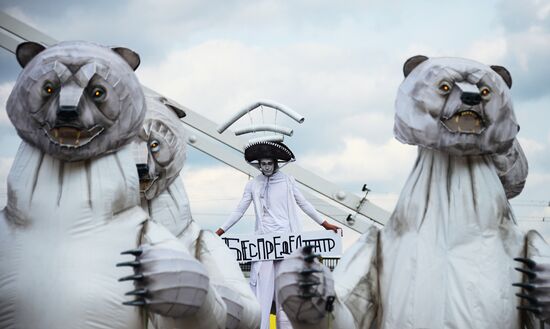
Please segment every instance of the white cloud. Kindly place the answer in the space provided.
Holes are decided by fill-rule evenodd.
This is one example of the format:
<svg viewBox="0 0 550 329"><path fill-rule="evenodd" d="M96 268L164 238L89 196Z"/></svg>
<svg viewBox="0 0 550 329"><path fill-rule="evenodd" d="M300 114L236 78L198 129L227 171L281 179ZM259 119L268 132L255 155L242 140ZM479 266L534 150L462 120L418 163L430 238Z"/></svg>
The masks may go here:
<svg viewBox="0 0 550 329"><path fill-rule="evenodd" d="M359 60L341 48L318 44L289 45L284 47L264 47L248 46L240 42L225 40L216 40L206 42L188 49L169 53L162 62L151 65L144 64L137 73L143 83L156 89L211 118L227 117L246 104L261 98L273 99L295 108L299 111L341 117L347 113L362 110L362 104L374 106L389 106L393 103L394 91L400 78L386 78L386 74L376 74L369 72Z"/></svg>
<svg viewBox="0 0 550 329"><path fill-rule="evenodd" d="M201 225L205 229L215 230L222 225L237 205L241 197L245 186L248 180L247 176L229 167L223 166L215 166L217 167L199 168L184 168L182 178L189 198L193 216ZM249 233L253 232L253 220L251 222L252 206L246 216L235 228L236 231L243 231Z"/></svg>
<svg viewBox="0 0 550 329"><path fill-rule="evenodd" d="M505 62L505 57L508 53L509 49L507 39L501 36L492 36L491 38L485 39L475 40L468 49L464 52L463 57L472 59L488 65L498 65Z"/></svg>
<svg viewBox="0 0 550 329"><path fill-rule="evenodd" d="M500 20L502 25L509 31L513 32L530 30L535 27L544 27L548 28L547 22L549 17L550 7L546 1L536 0L526 0L519 2L512 0L500 0L497 7Z"/></svg>
<svg viewBox="0 0 550 329"><path fill-rule="evenodd" d="M550 68L547 63L550 52L550 19L548 15L550 7L546 1L530 0L519 2L511 0L500 0L497 9L497 18L504 33L504 37L508 46L508 53L505 60L507 68L512 72L516 94L525 99L534 99L550 94L549 89L545 87L550 83Z"/></svg>
<svg viewBox="0 0 550 329"><path fill-rule="evenodd" d="M539 57L550 52L550 46L548 41L550 37L550 31L545 31L537 28L532 30L511 35L508 38L508 42L514 47L510 47L510 52L519 59L521 69L525 71L535 71L539 69L538 64Z"/></svg>
<svg viewBox="0 0 550 329"><path fill-rule="evenodd" d="M530 172L527 179L525 190L531 189L534 190L538 190L543 193L530 193L535 199L539 200L542 198L548 198L548 201L550 201L550 198L547 191L550 184L550 173L546 172Z"/></svg>
<svg viewBox="0 0 550 329"><path fill-rule="evenodd" d="M342 148L335 150L328 150L321 154L311 154L304 156L302 162L322 176L328 177L332 180L338 182L357 182L382 181L394 185L390 187L386 185L386 190L397 191L395 183L400 184L406 179L406 176L412 168L416 155L416 147L401 144L392 138L385 143L380 145L370 143L365 139L354 137L344 137Z"/></svg>
<svg viewBox="0 0 550 329"><path fill-rule="evenodd" d="M182 179L188 191L189 196L196 202L205 202L203 203L214 202L227 201L232 204L240 199L245 186L249 179L248 176L232 168L225 166L216 166L204 168L187 168L183 170Z"/></svg>
<svg viewBox="0 0 550 329"><path fill-rule="evenodd" d="M501 35L502 33L495 32L489 38L474 38L464 47L438 47L433 43L426 44L422 43L417 43L409 44L403 53L404 58L403 62L410 57L414 55L425 55L429 57L459 57L468 58L489 65L496 65L504 63L506 55L509 53L508 39Z"/></svg>
<svg viewBox="0 0 550 329"><path fill-rule="evenodd" d="M340 139L344 136L358 136L367 140L373 144L383 144L387 142L389 137L393 136L394 115L393 111L382 112L371 110L365 111L344 116L335 121L333 124L335 128L333 138Z"/></svg>
<svg viewBox="0 0 550 329"><path fill-rule="evenodd" d="M537 12L537 18L542 21L550 17L550 3L545 3L544 1L540 1L541 3L541 7Z"/></svg>
<svg viewBox="0 0 550 329"><path fill-rule="evenodd" d="M533 157L542 152L544 152L547 147L544 143L540 142L540 141L529 138L523 137L519 137L518 140L520 143L525 154L528 159Z"/></svg>
<svg viewBox="0 0 550 329"><path fill-rule="evenodd" d="M142 83L179 101L183 104L202 113L206 116L212 118L227 117L241 107L260 95L265 94L262 89L266 84L266 75L259 68L266 63L259 63L263 57L257 48L248 48L239 43L230 41L210 41L190 49L172 52L160 63L150 65L144 64L137 72Z"/></svg>
<svg viewBox="0 0 550 329"><path fill-rule="evenodd" d="M4 124L11 125L11 123L7 115L6 108L6 106L7 100L13 88L14 84L14 82L5 82L0 84L0 125Z"/></svg>

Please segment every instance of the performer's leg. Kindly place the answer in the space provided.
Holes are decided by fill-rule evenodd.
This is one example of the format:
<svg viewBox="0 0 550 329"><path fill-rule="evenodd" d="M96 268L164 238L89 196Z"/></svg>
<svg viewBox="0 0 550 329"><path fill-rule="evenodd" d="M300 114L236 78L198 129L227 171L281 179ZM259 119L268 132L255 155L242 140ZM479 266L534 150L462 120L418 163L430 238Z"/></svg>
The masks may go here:
<svg viewBox="0 0 550 329"><path fill-rule="evenodd" d="M270 315L271 306L273 301L274 293L274 277L275 273L272 261L262 261L259 265L258 275L255 293L261 307L261 329L269 329L270 323L269 319Z"/></svg>
<svg viewBox="0 0 550 329"><path fill-rule="evenodd" d="M277 329L292 329L292 325L283 309L281 304L279 303L277 294L275 292L276 310L276 314L277 324L276 322ZM274 261L274 272L276 272L280 263L280 261ZM274 287L274 283L273 281L273 285Z"/></svg>

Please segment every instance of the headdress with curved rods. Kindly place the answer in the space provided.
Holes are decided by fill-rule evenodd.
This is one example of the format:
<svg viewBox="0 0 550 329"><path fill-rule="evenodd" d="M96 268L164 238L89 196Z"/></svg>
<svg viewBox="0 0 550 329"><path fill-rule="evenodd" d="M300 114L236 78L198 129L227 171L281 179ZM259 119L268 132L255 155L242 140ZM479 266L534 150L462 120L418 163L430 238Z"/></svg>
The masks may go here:
<svg viewBox="0 0 550 329"><path fill-rule="evenodd" d="M277 116L275 114L275 123L270 123L252 124L243 128L236 129L234 132L236 136L253 133L262 133L271 132L276 134L265 135L250 139L244 147L246 161L255 167L258 167L258 160L263 157L272 157L279 162L285 164L289 162L295 161L294 156L289 148L283 144L284 136L293 136L293 131L290 127L276 125ZM243 108L228 120L216 129L221 134L241 118L246 115L257 109L262 109L266 107L273 109L275 113L281 112L299 123L303 123L305 119L302 115L289 108L284 105L268 100L262 100L253 103ZM262 115L262 121L264 120Z"/></svg>

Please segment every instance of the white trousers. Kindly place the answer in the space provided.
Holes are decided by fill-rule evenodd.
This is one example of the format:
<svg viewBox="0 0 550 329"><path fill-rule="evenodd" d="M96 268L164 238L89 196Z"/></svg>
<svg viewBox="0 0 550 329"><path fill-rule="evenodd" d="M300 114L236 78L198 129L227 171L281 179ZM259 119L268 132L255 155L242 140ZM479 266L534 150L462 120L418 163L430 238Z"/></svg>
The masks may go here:
<svg viewBox="0 0 550 329"><path fill-rule="evenodd" d="M251 286L261 306L261 329L269 329L270 322L269 320L272 303L275 300L276 309L277 329L292 329L291 324L278 301L275 292L275 274L277 269L280 264L280 261L262 261L259 265L257 281L255 286Z"/></svg>

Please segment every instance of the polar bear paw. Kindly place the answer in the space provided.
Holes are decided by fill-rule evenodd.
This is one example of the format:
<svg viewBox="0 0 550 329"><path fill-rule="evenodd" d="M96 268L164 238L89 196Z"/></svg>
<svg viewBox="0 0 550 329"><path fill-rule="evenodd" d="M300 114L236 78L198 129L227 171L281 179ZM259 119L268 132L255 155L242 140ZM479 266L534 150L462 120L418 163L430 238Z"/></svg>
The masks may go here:
<svg viewBox="0 0 550 329"><path fill-rule="evenodd" d="M312 253L312 249L309 245L296 252L290 257L282 261L276 276L276 286L278 297L285 312L292 322L297 322L313 324L317 323L325 317L326 313L332 311L332 305L335 298L333 277L329 269L319 262L319 256Z"/></svg>
<svg viewBox="0 0 550 329"><path fill-rule="evenodd" d="M119 281L125 281L132 280L136 289L125 294L128 296L134 296L135 300L123 302L124 305L144 307L148 310L161 315L177 318L195 314L205 301L209 286L209 277L203 265L186 252L173 247L169 244L141 245L139 248L122 252L125 256L127 254L135 256L134 260L117 264L117 266L128 266L133 268L134 274L119 279Z"/></svg>
<svg viewBox="0 0 550 329"><path fill-rule="evenodd" d="M524 274L527 280L521 283L514 283L513 286L522 288L522 293L515 294L522 299L522 304L516 308L533 313L536 317L550 324L550 265L547 258L534 256L533 258L513 258L517 261L520 262L524 265L523 269L519 267L515 269Z"/></svg>

